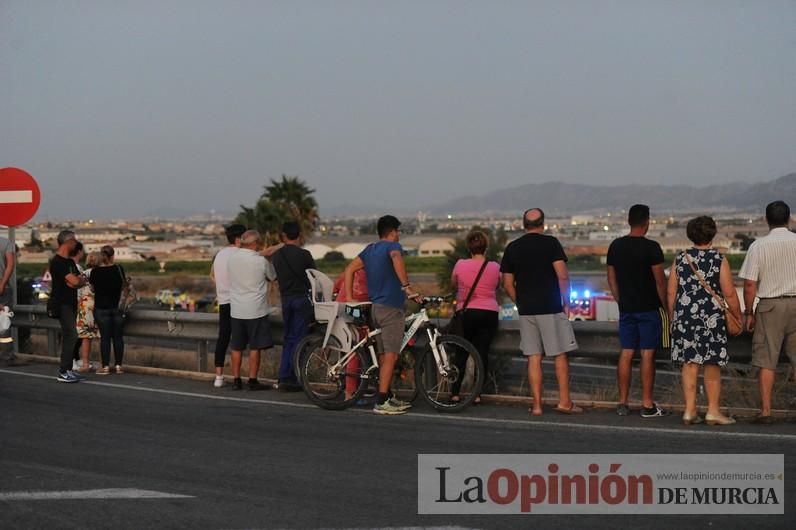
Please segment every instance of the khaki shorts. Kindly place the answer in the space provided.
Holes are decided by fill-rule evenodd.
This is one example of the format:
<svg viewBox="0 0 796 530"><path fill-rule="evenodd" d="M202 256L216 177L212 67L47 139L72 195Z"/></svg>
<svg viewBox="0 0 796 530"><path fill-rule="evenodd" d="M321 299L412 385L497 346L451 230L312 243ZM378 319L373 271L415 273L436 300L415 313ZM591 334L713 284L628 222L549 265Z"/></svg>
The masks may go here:
<svg viewBox="0 0 796 530"><path fill-rule="evenodd" d="M524 355L528 356L542 353L547 356L554 356L577 349L578 346L572 326L564 312L555 314L533 315L523 315L519 316L521 341L520 348Z"/></svg>
<svg viewBox="0 0 796 530"><path fill-rule="evenodd" d="M379 347L379 353L399 353L403 338L405 325L404 310L389 306L378 304L373 304L373 320L376 327L381 329L381 333L377 336L377 340Z"/></svg>
<svg viewBox="0 0 796 530"><path fill-rule="evenodd" d="M779 299L761 299L757 306L755 314L755 327L753 336L752 355L752 366L769 369L776 369L781 352L785 352L789 357L792 365L796 367L796 298L781 298Z"/></svg>

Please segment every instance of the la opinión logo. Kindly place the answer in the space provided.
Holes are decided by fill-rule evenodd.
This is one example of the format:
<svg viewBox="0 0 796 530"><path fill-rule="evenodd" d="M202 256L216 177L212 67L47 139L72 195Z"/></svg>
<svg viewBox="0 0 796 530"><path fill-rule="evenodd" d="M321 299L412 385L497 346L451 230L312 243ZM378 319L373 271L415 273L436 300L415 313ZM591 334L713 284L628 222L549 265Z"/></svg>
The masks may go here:
<svg viewBox="0 0 796 530"><path fill-rule="evenodd" d="M441 466L435 468L438 473L439 494L434 503L461 503L470 504L490 502L499 505L509 505L519 501L520 513L531 513L533 505L584 505L653 504L654 483L652 477L647 474L623 476L619 474L622 463L611 463L607 473L601 474L600 466L595 463L588 465L588 473L558 475L560 467L556 462L547 466L548 474L520 474L508 468L498 468L485 476L468 476L459 484L449 483L448 477L451 467Z"/></svg>

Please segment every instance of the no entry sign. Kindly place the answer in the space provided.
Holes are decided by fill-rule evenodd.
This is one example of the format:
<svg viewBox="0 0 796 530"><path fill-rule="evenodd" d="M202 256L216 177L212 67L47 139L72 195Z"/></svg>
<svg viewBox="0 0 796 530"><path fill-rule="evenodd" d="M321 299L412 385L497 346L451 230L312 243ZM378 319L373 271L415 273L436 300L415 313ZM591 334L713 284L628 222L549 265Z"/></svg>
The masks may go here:
<svg viewBox="0 0 796 530"><path fill-rule="evenodd" d="M22 169L8 167L0 170L0 225L13 227L24 224L34 216L40 206L40 190L34 178Z"/></svg>

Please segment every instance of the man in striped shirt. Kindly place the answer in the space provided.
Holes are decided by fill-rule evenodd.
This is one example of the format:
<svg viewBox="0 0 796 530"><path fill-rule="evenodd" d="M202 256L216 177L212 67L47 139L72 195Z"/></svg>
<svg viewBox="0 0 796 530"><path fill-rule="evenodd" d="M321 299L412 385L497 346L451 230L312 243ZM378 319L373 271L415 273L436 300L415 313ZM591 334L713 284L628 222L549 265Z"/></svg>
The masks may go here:
<svg viewBox="0 0 796 530"><path fill-rule="evenodd" d="M789 355L791 366L796 364L796 235L789 230L790 208L784 201L775 201L766 206L766 219L770 229L769 234L754 242L750 247L739 274L744 281L745 323L747 330L754 332L752 364L759 368L759 388L761 396L761 412L757 420L761 423L771 423L771 410L772 392L775 380L775 371L782 348ZM756 296L759 300L756 311L752 310Z"/></svg>

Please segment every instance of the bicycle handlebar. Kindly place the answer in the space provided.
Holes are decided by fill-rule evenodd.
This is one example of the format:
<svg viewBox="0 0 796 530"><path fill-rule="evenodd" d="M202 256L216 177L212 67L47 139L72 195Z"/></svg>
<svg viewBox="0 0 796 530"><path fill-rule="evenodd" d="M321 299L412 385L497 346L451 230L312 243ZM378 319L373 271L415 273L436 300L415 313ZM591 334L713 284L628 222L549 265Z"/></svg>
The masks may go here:
<svg viewBox="0 0 796 530"><path fill-rule="evenodd" d="M435 305L440 304L450 299L450 296L426 296L422 297L419 303L422 307L429 305Z"/></svg>

